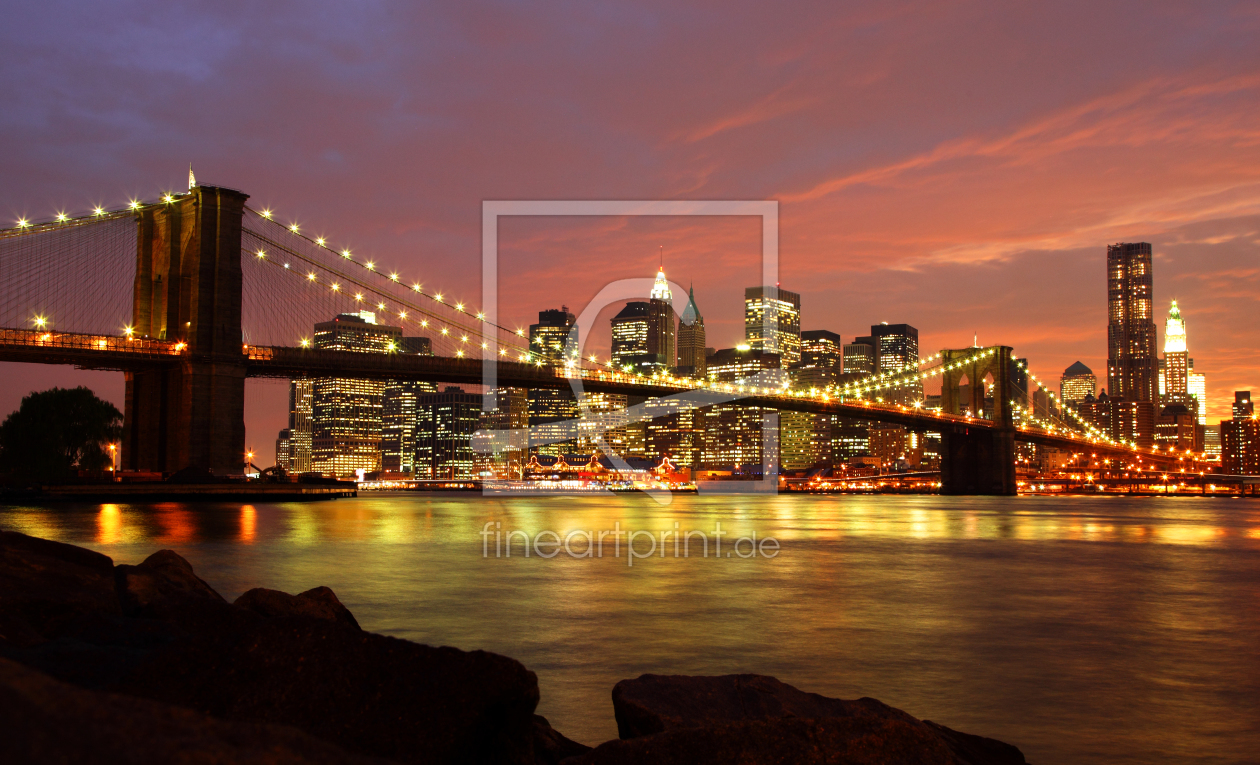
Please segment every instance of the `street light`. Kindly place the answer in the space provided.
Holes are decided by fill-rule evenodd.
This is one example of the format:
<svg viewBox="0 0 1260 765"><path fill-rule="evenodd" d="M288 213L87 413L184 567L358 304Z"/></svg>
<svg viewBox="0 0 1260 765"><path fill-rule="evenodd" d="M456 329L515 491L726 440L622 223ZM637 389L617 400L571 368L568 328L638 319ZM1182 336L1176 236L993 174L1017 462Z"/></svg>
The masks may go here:
<svg viewBox="0 0 1260 765"><path fill-rule="evenodd" d="M111 458L111 465L110 469L111 475L111 481L117 481L117 445L112 443L108 445Z"/></svg>

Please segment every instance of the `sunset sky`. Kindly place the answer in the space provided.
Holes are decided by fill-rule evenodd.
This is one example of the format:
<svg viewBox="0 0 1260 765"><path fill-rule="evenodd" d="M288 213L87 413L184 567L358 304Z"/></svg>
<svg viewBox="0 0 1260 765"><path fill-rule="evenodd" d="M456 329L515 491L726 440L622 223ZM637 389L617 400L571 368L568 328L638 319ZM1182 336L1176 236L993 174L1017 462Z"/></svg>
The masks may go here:
<svg viewBox="0 0 1260 765"><path fill-rule="evenodd" d="M1210 422L1226 416L1234 389L1260 389L1260 4L1240 2L901 3L874 3L318 3L27 3L8 6L0 33L0 218L39 217L183 189L190 161L201 182L239 188L284 218L475 304L480 294L481 201L506 199L746 199L779 200L781 284L802 294L804 327L858 336L880 321L918 326L924 354L972 343L1013 345L1038 374L1054 379L1077 359L1106 379L1105 246L1118 240L1152 242L1160 334L1169 301L1177 298L1187 322L1191 355L1208 380ZM759 229L756 219L509 219L501 224L501 317L525 325L561 302L577 310L611 279L652 276L662 245L670 278L694 286L713 347L742 341L743 288L759 281ZM121 375L5 365L0 415L32 389L83 382L121 404ZM284 418L282 385L250 384L248 438L266 458ZM587 352L608 347L606 321Z"/></svg>

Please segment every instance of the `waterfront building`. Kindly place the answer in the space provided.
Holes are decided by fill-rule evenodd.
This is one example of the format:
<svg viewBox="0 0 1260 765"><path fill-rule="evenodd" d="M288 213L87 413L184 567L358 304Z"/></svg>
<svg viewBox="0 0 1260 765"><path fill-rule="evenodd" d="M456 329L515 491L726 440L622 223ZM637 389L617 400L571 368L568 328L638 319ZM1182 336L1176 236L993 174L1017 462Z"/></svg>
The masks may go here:
<svg viewBox="0 0 1260 765"><path fill-rule="evenodd" d="M290 433L289 462L284 468L289 472L297 474L312 472L312 427L313 405L313 380L309 378L301 378L290 381L288 429Z"/></svg>
<svg viewBox="0 0 1260 765"><path fill-rule="evenodd" d="M1206 426L1207 418L1207 390L1205 374L1194 371L1194 358L1188 360L1189 368L1187 387L1189 393L1195 400L1197 422L1201 426Z"/></svg>
<svg viewBox="0 0 1260 765"><path fill-rule="evenodd" d="M900 373L905 374L917 371L919 366L919 353L918 332L916 328L907 324L889 324L885 322L871 327L870 339L874 341L876 349L877 372L892 374ZM922 379L915 374L912 381L892 388L884 392L883 397L887 400L897 403L910 404L923 398ZM856 343L867 338L857 338Z"/></svg>
<svg viewBox="0 0 1260 765"><path fill-rule="evenodd" d="M275 465L287 472L291 471L291 459L292 431L288 428L280 430L276 442L276 452Z"/></svg>
<svg viewBox="0 0 1260 765"><path fill-rule="evenodd" d="M1097 392L1097 379L1092 370L1080 361L1076 361L1063 372L1060 382L1060 399L1064 402L1076 406L1084 402L1088 399L1095 399Z"/></svg>
<svg viewBox="0 0 1260 765"><path fill-rule="evenodd" d="M416 453L414 474L417 479L470 479L476 477L476 458L472 446L472 436L479 426L482 413L482 395L464 392L460 387L447 386L443 391L421 395L417 399Z"/></svg>
<svg viewBox="0 0 1260 765"><path fill-rule="evenodd" d="M1195 449L1197 445L1196 433L1197 429L1195 414L1186 405L1179 403L1170 403L1162 409L1156 421L1155 428L1156 445L1164 449L1171 447L1179 451Z"/></svg>
<svg viewBox="0 0 1260 765"><path fill-rule="evenodd" d="M1219 461L1222 455L1222 448L1221 427L1219 424L1214 426L1204 426L1204 443L1203 450L1205 457Z"/></svg>
<svg viewBox="0 0 1260 765"><path fill-rule="evenodd" d="M558 457L563 454L571 454L576 447L575 426L573 422L578 417L577 402L571 390L529 389L526 394L528 425L531 429L531 453ZM576 318L565 305L560 308L540 311L538 324L530 325L529 332L531 351L540 355L551 364L560 365L580 354L580 341L575 325Z"/></svg>
<svg viewBox="0 0 1260 765"><path fill-rule="evenodd" d="M702 468L713 470L726 469L747 473L760 473L767 464L776 470L779 463L779 443L774 410L759 407L719 404L705 409L703 422L704 440L701 461ZM737 382L753 377L765 371L781 369L781 357L775 353L742 345L735 348L717 350L708 360L708 377L711 382Z"/></svg>
<svg viewBox="0 0 1260 765"><path fill-rule="evenodd" d="M1174 299L1165 326L1164 355L1161 366L1160 392L1165 396L1165 400L1182 403L1188 394L1189 361L1186 328L1185 323Z"/></svg>
<svg viewBox="0 0 1260 765"><path fill-rule="evenodd" d="M855 458L870 454L870 447L869 432L870 424L866 421L848 418L834 418L831 431L832 441L833 463L838 464L847 463Z"/></svg>
<svg viewBox="0 0 1260 765"><path fill-rule="evenodd" d="M844 343L838 334L825 330L810 330L801 333L801 359L799 363L792 366L791 371L794 384L799 388L823 388L836 382L843 372Z"/></svg>
<svg viewBox="0 0 1260 765"><path fill-rule="evenodd" d="M818 461L818 444L815 440L813 415L806 412L784 411L779 414L780 444L781 465L786 470L803 470L813 467Z"/></svg>
<svg viewBox="0 0 1260 765"><path fill-rule="evenodd" d="M801 336L800 323L801 301L799 294L773 286L746 287L745 294L745 341L752 349L761 350L778 356L782 368L787 368L799 362L801 357Z"/></svg>
<svg viewBox="0 0 1260 765"><path fill-rule="evenodd" d="M698 467L703 445L703 432L700 425L703 421L703 411L681 400L667 399L649 399L643 402L644 412L652 418L642 423L645 432L644 439L643 457L655 461L668 457L680 471Z"/></svg>
<svg viewBox="0 0 1260 765"><path fill-rule="evenodd" d="M1158 395L1157 335L1153 311L1153 278L1151 245L1147 243L1118 243L1107 247L1108 294L1108 387L1113 405L1134 404L1115 411L1112 437L1137 443L1140 447L1149 448L1154 443L1154 424ZM1136 431L1126 430L1128 424L1137 427Z"/></svg>
<svg viewBox="0 0 1260 765"><path fill-rule="evenodd" d="M1253 414L1242 416L1236 415L1231 419L1220 423L1221 439L1221 454L1222 472L1237 475L1260 475L1260 420Z"/></svg>
<svg viewBox="0 0 1260 765"><path fill-rule="evenodd" d="M703 317L695 304L694 287L689 290L688 303L680 318L677 333L678 367L676 371L677 375L703 380L707 377L706 361L707 355L705 327Z"/></svg>
<svg viewBox="0 0 1260 765"><path fill-rule="evenodd" d="M435 392L435 384L427 382L390 382L383 387L381 399L381 418L382 424L381 447L381 469L388 472L413 474L416 450L416 429L419 397Z"/></svg>
<svg viewBox="0 0 1260 765"><path fill-rule="evenodd" d="M382 468L382 399L386 382L351 378L319 377L312 381L312 470L337 477L352 477L361 472L374 472ZM329 321L316 324L313 343L315 349L371 353L399 352L402 333L401 327L377 324L374 313L365 311L360 313L342 314Z"/></svg>
<svg viewBox="0 0 1260 765"><path fill-rule="evenodd" d="M482 407L480 429L487 431L514 431L521 434L526 433L529 426L529 410L527 392L524 388L497 388L488 392ZM491 453L476 453L475 458L476 473L486 476L521 479L523 465L528 461L528 450L523 442L520 447L507 448Z"/></svg>

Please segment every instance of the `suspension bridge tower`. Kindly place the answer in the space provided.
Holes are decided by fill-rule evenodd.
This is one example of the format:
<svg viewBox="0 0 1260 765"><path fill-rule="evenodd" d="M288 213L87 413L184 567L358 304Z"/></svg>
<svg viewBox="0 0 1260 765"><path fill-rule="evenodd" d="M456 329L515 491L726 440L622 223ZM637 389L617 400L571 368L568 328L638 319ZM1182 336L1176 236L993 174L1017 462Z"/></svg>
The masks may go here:
<svg viewBox="0 0 1260 765"><path fill-rule="evenodd" d="M123 457L126 469L172 472L189 467L207 468L218 474L241 473L245 449L244 392L246 369L242 352L242 221L247 195L229 188L195 186L163 205L144 208L137 215L137 253L132 326L136 335L185 343L180 363L172 368L127 372L126 383Z"/></svg>
<svg viewBox="0 0 1260 765"><path fill-rule="evenodd" d="M941 351L942 358L949 369L943 374L941 401L943 411L956 414L970 411L977 419L983 417L986 409L986 380L993 381L987 386L993 402L990 428L969 427L965 422L952 422L941 431L941 494L1016 495L1015 450L1015 431L1012 408L1014 389L1011 378L1013 347L997 346L991 355L977 357L975 348ZM968 379L969 401L961 401L963 378Z"/></svg>

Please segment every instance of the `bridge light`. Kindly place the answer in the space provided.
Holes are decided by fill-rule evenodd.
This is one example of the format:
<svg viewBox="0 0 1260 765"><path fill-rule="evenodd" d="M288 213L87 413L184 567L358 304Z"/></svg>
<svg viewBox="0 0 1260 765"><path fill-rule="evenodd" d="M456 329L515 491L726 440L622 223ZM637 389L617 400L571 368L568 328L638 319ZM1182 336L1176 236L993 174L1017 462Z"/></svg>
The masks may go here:
<svg viewBox="0 0 1260 765"><path fill-rule="evenodd" d="M308 274L308 280L313 281L317 280L317 274L314 272L312 272Z"/></svg>
<svg viewBox="0 0 1260 765"><path fill-rule="evenodd" d="M93 209L93 214L96 216L101 216L105 214L105 210L98 206Z"/></svg>
<svg viewBox="0 0 1260 765"><path fill-rule="evenodd" d="M365 263L365 267L369 270L374 270L374 264L372 261L368 261Z"/></svg>
<svg viewBox="0 0 1260 765"><path fill-rule="evenodd" d="M524 337L524 330L518 328L515 333L519 336Z"/></svg>
<svg viewBox="0 0 1260 765"><path fill-rule="evenodd" d="M286 269L288 269L290 268L290 264L288 263L286 263L282 266Z"/></svg>
<svg viewBox="0 0 1260 765"><path fill-rule="evenodd" d="M263 209L259 214L265 219L271 220L273 212L269 209Z"/></svg>
<svg viewBox="0 0 1260 765"><path fill-rule="evenodd" d="M391 273L390 275L390 279L395 282L399 281L399 274L395 273Z"/></svg>
<svg viewBox="0 0 1260 765"><path fill-rule="evenodd" d="M331 289L334 291L339 291L340 289L340 285L336 283L335 283L331 285Z"/></svg>
<svg viewBox="0 0 1260 765"><path fill-rule="evenodd" d="M407 312L404 310L399 312L399 316L402 320L407 318Z"/></svg>
<svg viewBox="0 0 1260 765"><path fill-rule="evenodd" d="M265 250L259 249L256 254L259 259L264 258L266 255Z"/></svg>
<svg viewBox="0 0 1260 765"><path fill-rule="evenodd" d="M464 351L461 349L456 351L456 356L460 358L464 358Z"/></svg>
<svg viewBox="0 0 1260 765"><path fill-rule="evenodd" d="M16 225L20 228L25 228L31 226L27 219L23 218L19 218Z"/></svg>
<svg viewBox="0 0 1260 765"><path fill-rule="evenodd" d="M488 343L486 342L482 342L481 345L482 349L484 350L488 349Z"/></svg>
<svg viewBox="0 0 1260 765"><path fill-rule="evenodd" d="M442 302L443 296L440 294L442 293L438 293L434 295L434 299L438 302Z"/></svg>
<svg viewBox="0 0 1260 765"><path fill-rule="evenodd" d="M47 323L47 319L42 316L36 316L34 319L34 323L36 327L41 329L45 327Z"/></svg>
<svg viewBox="0 0 1260 765"><path fill-rule="evenodd" d="M139 201L132 199L129 203L129 208L132 210L138 210L141 206Z"/></svg>
<svg viewBox="0 0 1260 765"><path fill-rule="evenodd" d="M449 335L449 330L446 326L441 329L441 334L445 336L445 335Z"/></svg>
<svg viewBox="0 0 1260 765"><path fill-rule="evenodd" d="M462 312L464 309L464 304L460 303L459 302L456 306L457 310Z"/></svg>
<svg viewBox="0 0 1260 765"><path fill-rule="evenodd" d="M411 286L413 290L418 292L422 289L420 283L415 283Z"/></svg>
<svg viewBox="0 0 1260 765"><path fill-rule="evenodd" d="M300 347L305 348L310 347L310 340L306 338L300 338Z"/></svg>
<svg viewBox="0 0 1260 765"><path fill-rule="evenodd" d="M500 349L499 350L499 355L504 356L506 356L508 352L506 348L502 348Z"/></svg>
<svg viewBox="0 0 1260 765"><path fill-rule="evenodd" d="M175 197L172 194L168 193L162 196L162 201L169 204L175 201Z"/></svg>
<svg viewBox="0 0 1260 765"><path fill-rule="evenodd" d="M348 259L352 257L352 253L347 249L343 249L341 253L343 257Z"/></svg>
<svg viewBox="0 0 1260 765"><path fill-rule="evenodd" d="M356 293L354 297L355 301L362 302L363 298L363 294L361 293Z"/></svg>
<svg viewBox="0 0 1260 765"><path fill-rule="evenodd" d="M463 335L461 339L461 342L468 342L468 337L467 335Z"/></svg>
<svg viewBox="0 0 1260 765"><path fill-rule="evenodd" d="M63 212L58 212L55 219L59 222L65 222L69 220L68 216Z"/></svg>
<svg viewBox="0 0 1260 765"><path fill-rule="evenodd" d="M294 223L290 225L289 230L294 233L298 233L299 231L299 227L297 223Z"/></svg>
<svg viewBox="0 0 1260 765"><path fill-rule="evenodd" d="M485 320L485 316L484 312L478 312L476 315L478 320L484 321Z"/></svg>
<svg viewBox="0 0 1260 765"><path fill-rule="evenodd" d="M174 346L174 350L178 353L183 351L187 346L186 342L180 341Z"/></svg>
<svg viewBox="0 0 1260 765"><path fill-rule="evenodd" d="M383 311L386 309L386 305L383 303L378 303L377 308L378 306L378 309Z"/></svg>
<svg viewBox="0 0 1260 765"><path fill-rule="evenodd" d="M134 328L131 326L125 326L124 329L124 333L126 337L131 338L134 333Z"/></svg>

